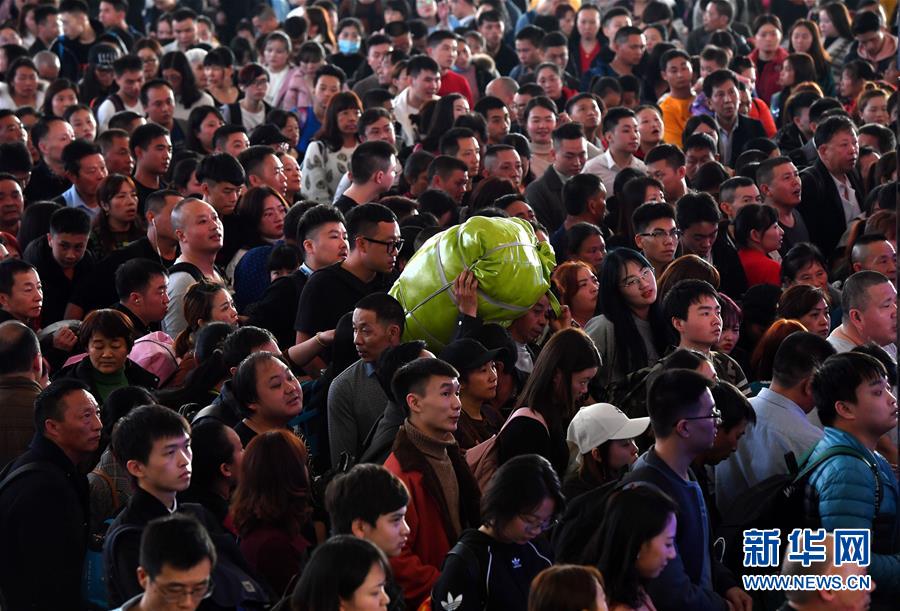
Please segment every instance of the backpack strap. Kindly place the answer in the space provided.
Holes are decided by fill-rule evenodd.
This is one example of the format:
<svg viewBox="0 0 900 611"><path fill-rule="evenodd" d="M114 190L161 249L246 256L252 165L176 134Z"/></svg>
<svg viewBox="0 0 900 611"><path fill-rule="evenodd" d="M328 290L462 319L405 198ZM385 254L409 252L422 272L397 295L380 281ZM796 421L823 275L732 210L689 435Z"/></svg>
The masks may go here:
<svg viewBox="0 0 900 611"><path fill-rule="evenodd" d="M119 495L111 476L98 467L91 472L101 478L107 485L110 489L113 502L113 511L116 513L120 506L120 502Z"/></svg>
<svg viewBox="0 0 900 611"><path fill-rule="evenodd" d="M523 407L514 411L504 423L501 428L497 433L498 437L505 427L516 418L521 417L526 417L540 422L549 433L549 428L544 418L539 412L535 411L528 407Z"/></svg>
<svg viewBox="0 0 900 611"><path fill-rule="evenodd" d="M8 473L0 483L0 494L16 479L23 475L33 472L53 473L58 469L52 463L45 461L37 461L23 465Z"/></svg>
<svg viewBox="0 0 900 611"><path fill-rule="evenodd" d="M205 277L201 270L195 265L185 261L183 261L175 264L167 270L169 276L179 272L188 273L195 281L199 282L203 281Z"/></svg>
<svg viewBox="0 0 900 611"><path fill-rule="evenodd" d="M851 446L837 445L828 449L813 461L807 460L803 468L794 479L794 484L806 478L816 469L828 460L837 456L852 456L861 460L869 467L873 474L875 481L875 495L874 516L878 514L884 493L878 470L877 463L872 461L866 456Z"/></svg>
<svg viewBox="0 0 900 611"><path fill-rule="evenodd" d="M447 555L455 555L461 558L469 569L469 575L473 580L477 580L481 587L481 594L486 604L489 593L487 581L486 582L487 575L482 572L482 564L477 554L466 542L465 538L460 538Z"/></svg>

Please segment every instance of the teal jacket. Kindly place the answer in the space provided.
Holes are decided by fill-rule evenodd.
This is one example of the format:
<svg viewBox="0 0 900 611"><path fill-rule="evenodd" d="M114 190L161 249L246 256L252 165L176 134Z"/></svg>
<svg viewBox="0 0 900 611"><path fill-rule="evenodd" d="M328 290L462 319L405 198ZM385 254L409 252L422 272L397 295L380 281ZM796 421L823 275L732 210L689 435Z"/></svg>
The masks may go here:
<svg viewBox="0 0 900 611"><path fill-rule="evenodd" d="M826 426L824 438L815 446L810 456L811 461L833 446L850 446L876 464L881 485L882 495L876 516L876 489L874 472L865 462L854 456L846 455L835 456L817 468L809 478L810 493L818 500L817 511L822 527L829 531L839 528L872 529L872 552L869 572L881 593L900 594L900 546L898 542L898 501L900 497L896 479L888 462L879 454L871 452L849 433Z"/></svg>

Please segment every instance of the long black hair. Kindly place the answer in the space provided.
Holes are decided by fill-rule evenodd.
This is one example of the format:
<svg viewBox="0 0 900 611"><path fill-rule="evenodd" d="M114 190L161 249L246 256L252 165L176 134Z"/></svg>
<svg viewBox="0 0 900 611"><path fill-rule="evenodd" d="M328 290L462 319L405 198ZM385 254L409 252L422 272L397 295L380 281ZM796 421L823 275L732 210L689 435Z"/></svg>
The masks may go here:
<svg viewBox="0 0 900 611"><path fill-rule="evenodd" d="M609 252L604 260L600 271L599 284L599 311L613 324L615 341L618 360L623 372L635 371L648 365L649 356L643 341L634 341L640 338L631 308L625 299L620 284L620 274L628 262L634 262L642 268L653 267L641 253L628 248L618 248ZM658 299L649 308L648 321L651 327L653 342L659 355L665 351L668 330Z"/></svg>
<svg viewBox="0 0 900 611"><path fill-rule="evenodd" d="M534 512L546 498L551 498L554 502L554 515L561 515L565 508L565 499L562 493L559 479L553 467L547 459L536 454L526 454L512 458L499 467L491 479L481 499L480 510L482 523L491 526L496 532L520 515Z"/></svg>
<svg viewBox="0 0 900 611"><path fill-rule="evenodd" d="M159 73L161 76L164 69L173 69L179 72L181 76L181 82L180 91L177 95L177 101L185 108L189 108L195 104L201 97L202 93L197 85L193 70L185 54L180 51L171 51L163 55L160 62Z"/></svg>

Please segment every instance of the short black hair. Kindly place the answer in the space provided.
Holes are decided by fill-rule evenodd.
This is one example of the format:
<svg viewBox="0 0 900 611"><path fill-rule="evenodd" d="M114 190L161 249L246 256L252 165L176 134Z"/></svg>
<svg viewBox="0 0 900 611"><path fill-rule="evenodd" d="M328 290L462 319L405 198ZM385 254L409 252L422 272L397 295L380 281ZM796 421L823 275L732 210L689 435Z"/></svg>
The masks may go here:
<svg viewBox="0 0 900 611"><path fill-rule="evenodd" d="M167 129L155 123L148 123L139 126L131 133L130 142L130 151L134 157L137 149L147 150L153 140L170 135Z"/></svg>
<svg viewBox="0 0 900 611"><path fill-rule="evenodd" d="M53 212L50 218L49 230L51 235L58 235L64 233L79 235L88 235L91 230L91 217L84 210L77 208L63 207Z"/></svg>
<svg viewBox="0 0 900 611"><path fill-rule="evenodd" d="M694 224L702 222L718 223L721 219L717 204L713 197L709 194L704 192L689 193L681 197L675 205L677 226L683 231L687 229Z"/></svg>
<svg viewBox="0 0 900 611"><path fill-rule="evenodd" d="M858 131L859 135L863 134L877 138L878 142L878 150L879 154L883 155L896 149L897 145L896 137L893 130L886 126L879 124L871 123L861 126Z"/></svg>
<svg viewBox="0 0 900 611"><path fill-rule="evenodd" d="M750 237L752 231L764 232L778 221L778 213L771 206L756 204L747 204L741 208L734 221L734 238L738 246L743 247L748 246Z"/></svg>
<svg viewBox="0 0 900 611"><path fill-rule="evenodd" d="M669 218L675 221L675 210L671 205L663 202L648 202L639 205L632 214L632 224L636 232L639 233L645 232L649 224L658 219ZM632 179L635 180L640 180L644 183L643 179Z"/></svg>
<svg viewBox="0 0 900 611"><path fill-rule="evenodd" d="M383 141L367 141L358 145L351 155L350 170L354 183L363 184L367 182L378 172L390 170L392 157L396 154L396 150L390 143Z"/></svg>
<svg viewBox="0 0 900 611"><path fill-rule="evenodd" d="M693 278L679 280L666 294L663 304L663 310L667 321L673 319L686 320L690 306L698 303L702 297L711 297L718 300L718 292L709 282Z"/></svg>
<svg viewBox="0 0 900 611"><path fill-rule="evenodd" d="M141 88L139 96L142 105L146 108L149 104L149 91L152 89L166 87L173 91L171 84L167 81L160 78L155 78L144 83Z"/></svg>
<svg viewBox="0 0 900 611"><path fill-rule="evenodd" d="M174 22L184 21L190 19L197 19L197 13L193 9L185 7L186 8L179 8L172 12L172 17Z"/></svg>
<svg viewBox="0 0 900 611"><path fill-rule="evenodd" d="M582 125L576 122L569 122L555 128L552 133L552 142L555 149L558 149L561 145L563 140L578 140L586 138Z"/></svg>
<svg viewBox="0 0 900 611"><path fill-rule="evenodd" d="M35 357L41 353L39 341L34 331L24 324L15 320L8 320L0 324L0 375L29 372ZM7 262L2 261L0 267Z"/></svg>
<svg viewBox="0 0 900 611"><path fill-rule="evenodd" d="M129 54L118 58L113 62L113 69L116 76L123 76L126 72L135 71L141 71L143 64L141 58L137 55L133 54ZM103 1L112 2L115 0L104 0Z"/></svg>
<svg viewBox="0 0 900 611"><path fill-rule="evenodd" d="M444 191L433 189L428 189L419 195L418 200L420 213L429 213L440 219L445 213L458 211L456 203L451 196Z"/></svg>
<svg viewBox="0 0 900 611"><path fill-rule="evenodd" d="M249 175L256 175L260 167L268 157L276 154L273 147L266 145L253 145L241 152L237 159L244 170L247 183L249 186Z"/></svg>
<svg viewBox="0 0 900 611"><path fill-rule="evenodd" d="M196 179L198 183L209 182L213 183L226 182L238 186L242 186L246 180L246 176L244 168L241 164L235 157L228 153L214 153L203 157L196 170Z"/></svg>
<svg viewBox="0 0 900 611"><path fill-rule="evenodd" d="M814 142L816 147L829 143L839 132L849 132L853 134L857 133L856 126L849 117L843 116L830 116L817 124L814 135Z"/></svg>
<svg viewBox="0 0 900 611"><path fill-rule="evenodd" d="M681 58L685 60L690 64L691 59L689 54L682 49L670 49L661 56L659 64L659 69L662 73L665 71L668 63L674 59Z"/></svg>
<svg viewBox="0 0 900 611"><path fill-rule="evenodd" d="M476 138L475 132L467 127L454 127L447 131L440 137L439 146L441 155L455 156L459 150L459 139Z"/></svg>
<svg viewBox="0 0 900 611"><path fill-rule="evenodd" d="M115 270L115 284L117 295L121 301L126 301L133 292L139 293L144 291L153 277L158 276L167 276L166 269L158 262L143 258L128 259Z"/></svg>
<svg viewBox="0 0 900 611"><path fill-rule="evenodd" d="M60 12L58 8L51 4L39 4L34 10L34 22L39 25L49 18L58 16Z"/></svg>
<svg viewBox="0 0 900 611"><path fill-rule="evenodd" d="M64 420L65 398L70 393L81 390L90 393L88 386L83 382L75 378L61 378L54 381L40 392L34 400L34 420L35 430L41 434L45 432L45 421L49 419L59 422Z"/></svg>
<svg viewBox="0 0 900 611"><path fill-rule="evenodd" d="M379 223L385 222L390 223L397 223L396 217L390 209L380 204L374 203L368 203L356 206L346 215L346 227L351 247L353 249L356 238L367 234L374 231Z"/></svg>
<svg viewBox="0 0 900 611"><path fill-rule="evenodd" d="M422 395L431 377L442 377L459 378L459 373L453 366L439 359L433 358L419 358L405 365L396 371L391 382L392 391L396 401L404 408L408 410L407 395L412 394Z"/></svg>
<svg viewBox="0 0 900 611"><path fill-rule="evenodd" d="M439 155L432 160L428 167L428 181L431 182L436 174L443 179L447 179L453 171L468 171L468 167L466 163L454 157L447 155Z"/></svg>
<svg viewBox="0 0 900 611"><path fill-rule="evenodd" d="M558 109L554 101L545 95L538 95L529 100L523 113L526 123L534 107L535 108L540 107L548 110L554 114L554 116L558 116Z"/></svg>
<svg viewBox="0 0 900 611"><path fill-rule="evenodd" d="M154 443L158 440L177 437L183 435L190 436L190 426L186 419L175 411L160 405L148 405L135 408L121 418L113 430L111 444L111 448L116 457L123 466L132 459L147 465Z"/></svg>
<svg viewBox="0 0 900 611"><path fill-rule="evenodd" d="M407 66L407 73L410 78L414 78L424 71L429 71L440 75L440 69L436 61L431 57L424 55L417 55L409 59Z"/></svg>
<svg viewBox="0 0 900 611"><path fill-rule="evenodd" d="M357 464L346 473L335 478L328 484L325 494L325 504L330 517L333 534L352 534L352 523L359 518L374 528L379 517L392 513L406 507L409 502L409 492L402 481L381 465L373 464Z"/></svg>
<svg viewBox="0 0 900 611"><path fill-rule="evenodd" d="M133 111L125 110L114 114L110 119L108 124L109 130L118 129L124 131L137 119L142 119L143 116ZM102 132L99 137L102 137L105 132Z"/></svg>
<svg viewBox="0 0 900 611"><path fill-rule="evenodd" d="M789 335L781 342L774 356L772 369L774 381L787 388L793 388L811 376L828 358L836 353L835 348L824 338L816 334L808 332L794 332Z"/></svg>
<svg viewBox="0 0 900 611"><path fill-rule="evenodd" d="M769 185L774 177L774 172L777 167L793 162L791 158L784 156L772 158L767 158L760 162L756 172L756 181L759 186L764 184Z"/></svg>
<svg viewBox="0 0 900 611"><path fill-rule="evenodd" d="M672 144L667 144L663 143L656 146L646 154L644 161L646 165L660 161L665 161L669 167L676 169L685 165L685 156L683 151L678 147Z"/></svg>
<svg viewBox="0 0 900 611"><path fill-rule="evenodd" d="M713 72L704 79L703 87L703 91L707 98L711 100L713 93L713 89L726 83L730 80L734 83L736 88L739 81L738 76L732 71L728 69L721 69Z"/></svg>
<svg viewBox="0 0 900 611"><path fill-rule="evenodd" d="M10 296L15 282L15 276L18 274L33 271L37 273L36 267L23 260L14 258L10 258L0 261L0 293Z"/></svg>
<svg viewBox="0 0 900 611"><path fill-rule="evenodd" d="M721 421L720 428L727 433L742 423L755 424L757 420L756 414L750 402L746 397L735 385L720 379L711 390L716 407L721 412Z"/></svg>
<svg viewBox="0 0 900 611"><path fill-rule="evenodd" d="M100 146L95 143L82 139L75 139L63 148L62 155L62 159L65 171L77 176L80 171L80 166L81 160L88 156L101 154Z"/></svg>
<svg viewBox="0 0 900 611"><path fill-rule="evenodd" d="M608 111L603 119L602 126L602 132L606 133L614 131L622 119L629 118L636 119L636 113L631 109L624 107L614 107Z"/></svg>
<svg viewBox="0 0 900 611"><path fill-rule="evenodd" d="M830 97L825 97L813 102L810 107L809 119L811 123L818 123L819 120L827 111L835 109L843 109L842 105L837 99Z"/></svg>
<svg viewBox="0 0 900 611"><path fill-rule="evenodd" d="M862 353L850 351L830 356L815 372L812 382L812 390L820 421L826 426L833 426L837 419L836 402L841 401L853 403L858 402L857 389L862 384L887 377L887 372L883 364L873 357Z"/></svg>
<svg viewBox="0 0 900 611"><path fill-rule="evenodd" d="M215 546L206 530L196 518L182 513L176 513L151 520L144 528L141 535L139 563L151 580L157 577L166 565L178 570L187 570L196 566L204 560L209 560L212 568L217 560Z"/></svg>
<svg viewBox="0 0 900 611"><path fill-rule="evenodd" d="M347 81L347 75L342 69L337 66L329 64L325 64L316 70L314 77L314 84L318 82L321 77L326 76L336 77L339 81L341 86Z"/></svg>
<svg viewBox="0 0 900 611"><path fill-rule="evenodd" d="M572 216L579 216L585 212L588 200L602 190L605 192L605 187L602 181L598 176L588 173L575 175L564 184L562 193L564 205L567 213Z"/></svg>
<svg viewBox="0 0 900 611"><path fill-rule="evenodd" d="M515 40L526 40L532 43L535 47L539 47L545 35L544 30L534 25L528 25L519 30L515 35Z"/></svg>
<svg viewBox="0 0 900 611"><path fill-rule="evenodd" d="M344 215L330 204L318 204L308 209L301 217L296 229L296 240L301 246L305 240L311 239L313 232L326 223L345 223Z"/></svg>
<svg viewBox="0 0 900 611"><path fill-rule="evenodd" d="M679 421L687 417L691 417L698 401L706 390L712 390L714 382L696 371L677 368L663 371L650 383L647 395L647 409L653 431L657 438L666 438L671 435Z"/></svg>
<svg viewBox="0 0 900 611"><path fill-rule="evenodd" d="M250 325L239 327L239 328L229 333L222 344L222 361L225 368L237 367L253 350L270 342L277 346L277 342L271 332L266 329Z"/></svg>
<svg viewBox="0 0 900 611"><path fill-rule="evenodd" d="M386 326L392 324L396 325L400 328L401 336L405 325L405 312L403 306L392 296L386 293L372 293L360 299L353 308L374 312L378 322Z"/></svg>
<svg viewBox="0 0 900 611"><path fill-rule="evenodd" d="M871 32L878 32L882 29L883 25L881 17L878 12L870 11L857 11L853 18L851 26L851 31L854 36L857 36Z"/></svg>
<svg viewBox="0 0 900 611"><path fill-rule="evenodd" d="M519 516L534 512L546 498L551 498L554 503L554 515L561 515L565 508L565 499L562 493L559 478L550 462L545 458L536 454L527 454L513 457L500 466L491 478L481 498L480 510L482 522L500 531Z"/></svg>
<svg viewBox="0 0 900 611"><path fill-rule="evenodd" d="M866 309L869 304L869 297L868 292L870 288L890 282L892 280L879 272L871 270L862 270L851 275L845 282L841 292L841 306L843 313L843 321L849 321L851 310L857 309L859 310Z"/></svg>

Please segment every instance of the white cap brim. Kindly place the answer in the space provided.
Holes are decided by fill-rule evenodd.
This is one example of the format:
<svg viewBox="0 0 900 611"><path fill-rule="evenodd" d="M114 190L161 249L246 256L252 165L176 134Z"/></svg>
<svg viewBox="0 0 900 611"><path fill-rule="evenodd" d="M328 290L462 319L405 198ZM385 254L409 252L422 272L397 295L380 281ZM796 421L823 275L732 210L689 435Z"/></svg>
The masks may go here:
<svg viewBox="0 0 900 611"><path fill-rule="evenodd" d="M614 434L610 436L609 440L616 440L631 439L637 437L646 432L650 425L650 417L638 417L640 418L630 419Z"/></svg>

